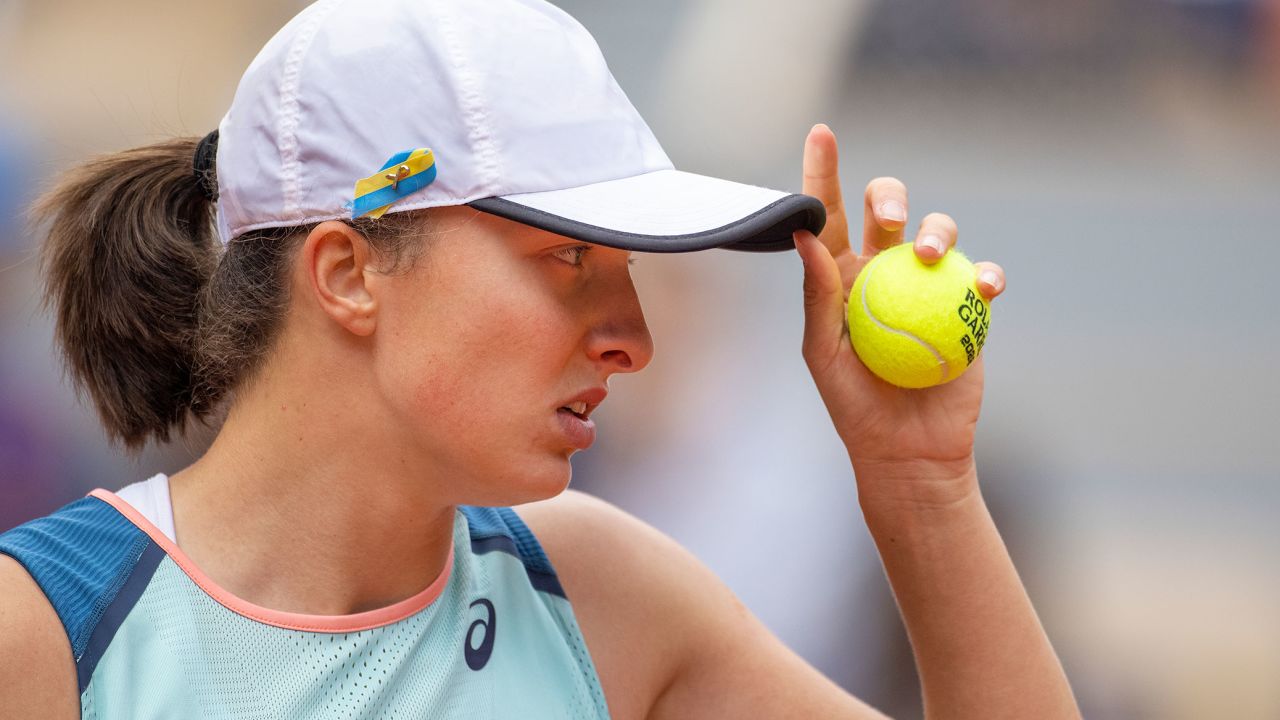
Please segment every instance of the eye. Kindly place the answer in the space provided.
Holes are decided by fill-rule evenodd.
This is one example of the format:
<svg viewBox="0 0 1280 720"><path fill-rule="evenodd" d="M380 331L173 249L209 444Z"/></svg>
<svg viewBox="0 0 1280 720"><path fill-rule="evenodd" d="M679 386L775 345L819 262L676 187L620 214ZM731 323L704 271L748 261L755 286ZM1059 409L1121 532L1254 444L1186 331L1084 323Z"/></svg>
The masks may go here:
<svg viewBox="0 0 1280 720"><path fill-rule="evenodd" d="M566 258L573 257L576 259L568 264L574 267L580 267L585 256L591 249L591 245L579 245L554 252L553 254L559 257L564 257Z"/></svg>
<svg viewBox="0 0 1280 720"><path fill-rule="evenodd" d="M592 248L592 245L580 245L553 252L554 255L567 258L571 256L577 260L568 264L574 267L581 267L583 259ZM635 266L638 260L634 258L628 258L628 266Z"/></svg>

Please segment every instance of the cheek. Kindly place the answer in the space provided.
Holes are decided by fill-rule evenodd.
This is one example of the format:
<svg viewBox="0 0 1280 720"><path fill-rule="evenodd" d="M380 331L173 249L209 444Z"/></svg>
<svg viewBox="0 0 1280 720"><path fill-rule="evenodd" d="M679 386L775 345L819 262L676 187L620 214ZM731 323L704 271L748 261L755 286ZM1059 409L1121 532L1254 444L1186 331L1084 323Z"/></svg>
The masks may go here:
<svg viewBox="0 0 1280 720"><path fill-rule="evenodd" d="M456 290L443 302L437 294L423 300L424 311L395 318L378 330L388 333L378 344L380 388L400 426L413 435L405 440L425 449L428 459L444 472L461 473L489 482L508 486L520 476L536 484L540 472L551 483L552 465L538 466L537 455L549 462L557 458L553 405L575 380L569 366L580 342L564 303L538 283L497 283Z"/></svg>

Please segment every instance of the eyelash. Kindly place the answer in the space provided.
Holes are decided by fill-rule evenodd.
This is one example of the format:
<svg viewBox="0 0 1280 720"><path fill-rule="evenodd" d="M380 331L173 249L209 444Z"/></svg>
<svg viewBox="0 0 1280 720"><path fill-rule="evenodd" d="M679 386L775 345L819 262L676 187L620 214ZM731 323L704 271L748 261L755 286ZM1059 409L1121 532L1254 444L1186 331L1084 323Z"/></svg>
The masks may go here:
<svg viewBox="0 0 1280 720"><path fill-rule="evenodd" d="M569 263L571 267L581 267L584 258L594 247L590 245L580 245L556 251L553 255L559 256L563 253L568 253L577 251L581 251L578 257L578 263ZM635 258L628 258L628 265L633 266L638 262Z"/></svg>

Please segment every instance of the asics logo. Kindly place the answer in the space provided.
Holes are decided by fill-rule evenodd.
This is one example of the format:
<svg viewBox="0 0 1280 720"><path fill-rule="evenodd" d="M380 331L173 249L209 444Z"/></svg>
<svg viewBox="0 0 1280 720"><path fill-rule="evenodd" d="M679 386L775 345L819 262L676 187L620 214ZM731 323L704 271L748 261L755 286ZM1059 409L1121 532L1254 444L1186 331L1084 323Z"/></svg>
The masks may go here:
<svg viewBox="0 0 1280 720"><path fill-rule="evenodd" d="M481 598L471 603L470 608L481 606L487 611L487 617L477 619L470 624L464 643L464 654L467 665L472 671L478 671L485 667L489 660L493 650L496 633L496 611L492 602L485 598ZM473 638L478 628L483 628L483 635L478 646L473 644Z"/></svg>

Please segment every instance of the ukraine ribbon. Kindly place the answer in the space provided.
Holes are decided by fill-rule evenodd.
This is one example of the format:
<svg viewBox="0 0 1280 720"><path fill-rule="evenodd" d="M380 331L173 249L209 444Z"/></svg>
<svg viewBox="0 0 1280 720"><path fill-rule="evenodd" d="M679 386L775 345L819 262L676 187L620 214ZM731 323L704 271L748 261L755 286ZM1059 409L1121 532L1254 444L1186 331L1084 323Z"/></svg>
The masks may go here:
<svg viewBox="0 0 1280 720"><path fill-rule="evenodd" d="M391 157L379 171L370 176L356 181L352 213L352 219L367 215L374 219L380 218L394 202L427 186L436 178L435 158L430 148L419 148L399 153Z"/></svg>

